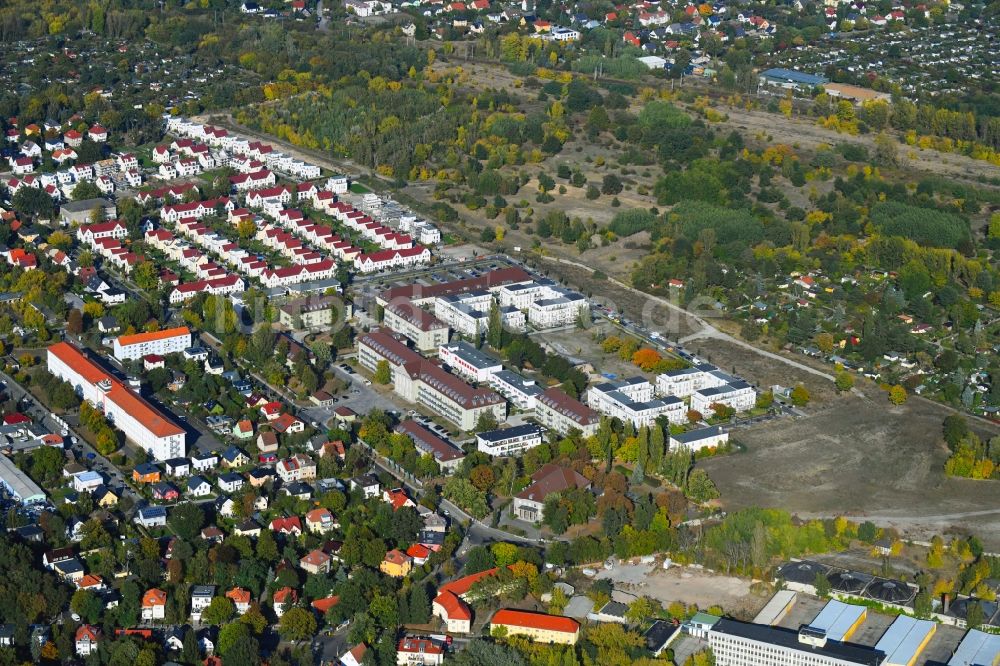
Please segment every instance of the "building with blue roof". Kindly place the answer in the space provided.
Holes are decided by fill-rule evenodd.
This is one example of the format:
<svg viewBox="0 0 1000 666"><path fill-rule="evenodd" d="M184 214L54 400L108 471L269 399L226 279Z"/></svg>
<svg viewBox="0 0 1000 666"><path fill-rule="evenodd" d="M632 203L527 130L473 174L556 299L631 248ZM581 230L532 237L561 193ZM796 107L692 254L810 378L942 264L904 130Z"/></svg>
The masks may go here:
<svg viewBox="0 0 1000 666"><path fill-rule="evenodd" d="M775 86L790 89L812 88L826 84L829 80L824 77L784 68L772 68L759 73L759 82L762 87Z"/></svg>

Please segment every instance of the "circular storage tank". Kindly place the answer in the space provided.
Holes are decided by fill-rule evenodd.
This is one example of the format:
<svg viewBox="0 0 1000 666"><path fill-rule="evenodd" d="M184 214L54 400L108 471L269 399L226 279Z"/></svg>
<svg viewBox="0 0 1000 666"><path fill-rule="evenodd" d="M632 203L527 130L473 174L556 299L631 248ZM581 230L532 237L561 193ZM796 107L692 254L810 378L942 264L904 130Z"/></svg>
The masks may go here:
<svg viewBox="0 0 1000 666"><path fill-rule="evenodd" d="M873 577L856 572L839 570L831 572L827 578L833 590L844 593L860 595L864 589L871 581Z"/></svg>
<svg viewBox="0 0 1000 666"><path fill-rule="evenodd" d="M913 590L907 585L901 581L888 579L876 579L869 587L867 591L867 596L884 602L898 604L908 602L914 594Z"/></svg>

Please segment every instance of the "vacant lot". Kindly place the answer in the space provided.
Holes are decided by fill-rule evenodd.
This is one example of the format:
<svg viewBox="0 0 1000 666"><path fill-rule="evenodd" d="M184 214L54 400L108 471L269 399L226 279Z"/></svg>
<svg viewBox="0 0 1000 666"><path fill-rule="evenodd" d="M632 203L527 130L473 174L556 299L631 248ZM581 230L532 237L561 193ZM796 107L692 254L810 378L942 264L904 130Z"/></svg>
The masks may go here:
<svg viewBox="0 0 1000 666"><path fill-rule="evenodd" d="M565 357L579 359L591 365L597 373L605 373L626 377L642 375L653 382L653 375L646 375L629 361L622 361L617 354L606 354L594 338L600 332L609 335L622 335L621 331L609 322L602 319L586 330L570 329L532 334L533 339Z"/></svg>
<svg viewBox="0 0 1000 666"><path fill-rule="evenodd" d="M842 514L898 528L908 536L925 539L936 533L976 533L994 550L1000 547L1000 483L947 478L941 472L948 453L940 441L941 423L948 410L932 403L915 399L898 408L891 408L886 402L851 396L839 399L805 418L767 423L739 432L738 440L747 447L746 453L704 461L704 467L720 487L723 504L730 508L753 506L780 507L804 516L830 516ZM980 433L988 437L996 431Z"/></svg>
<svg viewBox="0 0 1000 666"><path fill-rule="evenodd" d="M610 580L616 589L640 596L649 596L667 605L675 601L687 604L694 604L703 609L713 605L720 605L729 613L742 617L753 614L766 602L766 598L760 598L751 593L749 580L683 567L676 567L666 570L652 564L619 564L611 570L601 570L596 578Z"/></svg>

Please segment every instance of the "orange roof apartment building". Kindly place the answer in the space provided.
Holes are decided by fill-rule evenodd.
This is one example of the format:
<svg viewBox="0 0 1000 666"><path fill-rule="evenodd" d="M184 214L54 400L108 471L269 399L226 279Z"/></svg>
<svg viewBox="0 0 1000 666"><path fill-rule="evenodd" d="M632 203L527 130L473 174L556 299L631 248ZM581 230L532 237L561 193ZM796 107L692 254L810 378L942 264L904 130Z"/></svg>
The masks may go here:
<svg viewBox="0 0 1000 666"><path fill-rule="evenodd" d="M113 356L120 361L139 359L150 354L163 355L178 353L190 347L192 343L191 331L185 326L150 332L145 332L120 336L113 341Z"/></svg>
<svg viewBox="0 0 1000 666"><path fill-rule="evenodd" d="M491 621L491 634L497 630L505 631L508 636L523 636L537 642L572 645L576 643L579 637L580 626L578 622L568 617L513 609L501 609L495 613Z"/></svg>
<svg viewBox="0 0 1000 666"><path fill-rule="evenodd" d="M47 349L47 370L58 378L70 383L81 397L100 409L117 429L121 430L127 438L142 448L157 462L185 456L185 431L141 397L112 376L85 355L80 349L66 342L58 342Z"/></svg>

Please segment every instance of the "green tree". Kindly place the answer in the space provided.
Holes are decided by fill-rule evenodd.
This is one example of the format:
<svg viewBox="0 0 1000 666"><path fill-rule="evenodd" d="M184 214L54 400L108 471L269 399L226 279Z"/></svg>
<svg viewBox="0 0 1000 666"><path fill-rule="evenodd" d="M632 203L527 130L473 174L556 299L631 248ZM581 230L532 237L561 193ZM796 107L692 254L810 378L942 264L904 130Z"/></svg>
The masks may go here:
<svg viewBox="0 0 1000 666"><path fill-rule="evenodd" d="M189 627L185 630L183 638L181 656L181 661L186 664L193 665L200 663L199 659L200 655L197 636L194 630Z"/></svg>
<svg viewBox="0 0 1000 666"><path fill-rule="evenodd" d="M54 212L54 204L52 198L44 191L38 188L30 187L21 187L13 197L12 202L15 210L21 215L27 217L35 216L43 218L51 218Z"/></svg>
<svg viewBox="0 0 1000 666"><path fill-rule="evenodd" d="M714 483L705 471L699 468L695 468L690 474L687 483L687 492L688 496L691 500L699 503L703 503L718 498L719 493Z"/></svg>
<svg viewBox="0 0 1000 666"><path fill-rule="evenodd" d="M822 572L817 572L813 582L814 588L815 586L817 596L822 597L827 597L831 592L831 584L826 575Z"/></svg>
<svg viewBox="0 0 1000 666"><path fill-rule="evenodd" d="M250 638L251 634L250 627L246 624L238 622L234 622L225 625L220 629L216 648L216 652L221 655L226 656L235 645L242 639Z"/></svg>
<svg viewBox="0 0 1000 666"><path fill-rule="evenodd" d="M618 195L623 189L623 185L620 179L615 174L606 174L602 181L601 193L605 195Z"/></svg>
<svg viewBox="0 0 1000 666"><path fill-rule="evenodd" d="M221 625L226 623L232 618L236 611L234 603L225 596L216 596L212 600L208 607L202 611L201 619L203 623L211 625Z"/></svg>
<svg viewBox="0 0 1000 666"><path fill-rule="evenodd" d="M851 390L854 385L854 377L849 371L840 371L836 373L835 380L835 385L838 391L845 392Z"/></svg>
<svg viewBox="0 0 1000 666"><path fill-rule="evenodd" d="M104 604L99 596L91 591L82 589L75 591L70 603L70 608L81 617L83 621L90 624L94 624L98 623L104 610Z"/></svg>
<svg viewBox="0 0 1000 666"><path fill-rule="evenodd" d="M385 385L389 384L392 380L391 370L388 361L384 359L378 361L375 372L373 377L373 381L378 384Z"/></svg>
<svg viewBox="0 0 1000 666"><path fill-rule="evenodd" d="M310 611L300 607L295 607L288 610L282 615L279 625L279 632L285 640L294 641L303 640L311 636L316 632L317 624L315 617Z"/></svg>
<svg viewBox="0 0 1000 666"><path fill-rule="evenodd" d="M102 193L94 183L89 181L84 180L79 182L73 189L71 193L71 197L73 201L78 201L102 197Z"/></svg>
<svg viewBox="0 0 1000 666"><path fill-rule="evenodd" d="M487 333L487 344L495 350L500 350L503 345L503 333L502 320L498 301L494 300L490 309Z"/></svg>
<svg viewBox="0 0 1000 666"><path fill-rule="evenodd" d="M891 403L895 405L902 405L907 399L907 393L905 389L902 385L896 384L889 389L888 398Z"/></svg>
<svg viewBox="0 0 1000 666"><path fill-rule="evenodd" d="M415 584L411 589L407 600L410 622L418 624L424 624L430 620L431 612L431 603L425 586L421 584Z"/></svg>
<svg viewBox="0 0 1000 666"><path fill-rule="evenodd" d="M483 410L480 414L476 421L475 428L476 432L486 432L496 430L499 425L496 417L492 410Z"/></svg>
<svg viewBox="0 0 1000 666"><path fill-rule="evenodd" d="M159 273L155 264L149 261L142 261L133 270L132 275L132 279L139 288L148 291L156 290L160 285Z"/></svg>
<svg viewBox="0 0 1000 666"><path fill-rule="evenodd" d="M200 533L204 525L205 518L204 513L200 506L196 504L185 502L174 507L169 513L168 524L178 537L189 542L195 539Z"/></svg>
<svg viewBox="0 0 1000 666"><path fill-rule="evenodd" d="M800 407L807 405L810 400L810 396L808 391L802 384L798 384L791 392L790 395L793 405Z"/></svg>

